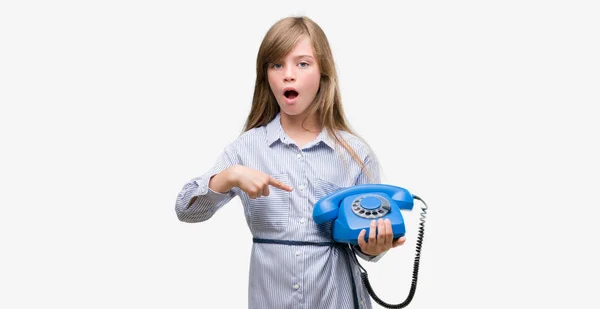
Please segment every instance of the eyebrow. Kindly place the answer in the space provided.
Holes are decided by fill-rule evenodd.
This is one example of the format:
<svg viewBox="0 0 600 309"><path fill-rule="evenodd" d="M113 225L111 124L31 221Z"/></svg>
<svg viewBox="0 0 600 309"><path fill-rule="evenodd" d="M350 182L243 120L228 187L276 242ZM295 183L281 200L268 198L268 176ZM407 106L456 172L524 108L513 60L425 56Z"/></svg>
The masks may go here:
<svg viewBox="0 0 600 309"><path fill-rule="evenodd" d="M314 57L310 55L304 54L300 55L294 56L295 59L306 58L310 58L314 59Z"/></svg>
<svg viewBox="0 0 600 309"><path fill-rule="evenodd" d="M293 56L293 59L297 61L299 59L305 58L309 58L313 60L313 61L317 61L316 60L313 56L306 54L300 54L302 55ZM272 63L283 61L283 59L280 59L280 60L274 62Z"/></svg>

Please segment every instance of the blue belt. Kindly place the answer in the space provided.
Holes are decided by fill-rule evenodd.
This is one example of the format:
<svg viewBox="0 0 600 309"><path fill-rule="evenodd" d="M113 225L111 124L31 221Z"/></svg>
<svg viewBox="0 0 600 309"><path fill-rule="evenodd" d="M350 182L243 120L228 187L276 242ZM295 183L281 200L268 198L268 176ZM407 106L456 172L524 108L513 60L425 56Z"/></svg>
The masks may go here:
<svg viewBox="0 0 600 309"><path fill-rule="evenodd" d="M276 244L295 246L306 246L304 245L313 246L325 246L334 247L342 249L348 248L347 244L332 242L315 242L299 241L283 240L271 239L253 238L253 243ZM350 273L352 280L351 280L353 292L354 307L359 309L357 292L352 269L351 264L352 259L350 258L350 254L353 254L348 250L342 250L346 253L347 263Z"/></svg>

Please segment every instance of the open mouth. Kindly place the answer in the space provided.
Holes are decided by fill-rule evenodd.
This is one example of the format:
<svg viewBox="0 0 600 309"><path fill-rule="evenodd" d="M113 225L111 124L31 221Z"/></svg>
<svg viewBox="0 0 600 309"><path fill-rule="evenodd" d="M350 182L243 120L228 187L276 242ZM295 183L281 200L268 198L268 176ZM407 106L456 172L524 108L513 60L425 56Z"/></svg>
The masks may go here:
<svg viewBox="0 0 600 309"><path fill-rule="evenodd" d="M298 92L294 90L289 90L284 92L284 96L289 99L294 99L298 96Z"/></svg>

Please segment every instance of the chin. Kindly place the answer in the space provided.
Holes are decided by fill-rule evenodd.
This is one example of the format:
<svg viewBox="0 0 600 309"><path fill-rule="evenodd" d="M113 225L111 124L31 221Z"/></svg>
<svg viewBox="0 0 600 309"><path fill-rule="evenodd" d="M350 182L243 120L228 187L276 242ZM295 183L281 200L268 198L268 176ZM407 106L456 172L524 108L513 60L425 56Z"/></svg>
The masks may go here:
<svg viewBox="0 0 600 309"><path fill-rule="evenodd" d="M306 108L302 109L295 107L297 106L290 107L292 108L288 107L282 108L280 105L280 111L285 114L289 116L295 116L302 115L306 110Z"/></svg>
<svg viewBox="0 0 600 309"><path fill-rule="evenodd" d="M290 116L295 116L301 114L301 112L298 112L294 110L285 109L281 109L281 111L282 113L287 115Z"/></svg>

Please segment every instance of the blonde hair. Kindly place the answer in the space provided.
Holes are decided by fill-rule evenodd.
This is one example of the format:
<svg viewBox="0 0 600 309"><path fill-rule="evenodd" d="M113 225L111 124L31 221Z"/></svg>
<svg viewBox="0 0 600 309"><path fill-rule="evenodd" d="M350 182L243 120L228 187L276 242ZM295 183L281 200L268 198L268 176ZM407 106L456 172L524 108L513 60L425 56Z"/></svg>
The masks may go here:
<svg viewBox="0 0 600 309"><path fill-rule="evenodd" d="M244 131L265 125L275 118L280 109L278 104L269 86L267 71L269 64L280 60L291 51L300 37L306 36L310 39L321 74L319 89L312 104L308 108L307 117L316 113L320 116L320 122L334 140L344 148L366 173L369 178L369 173L365 169L365 165L357 154L337 131L345 131L359 138L358 134L352 130L347 121L343 110L335 65L331 49L327 37L321 27L307 16L283 18L274 24L267 32L259 48L256 65L256 78L252 105L244 127Z"/></svg>

